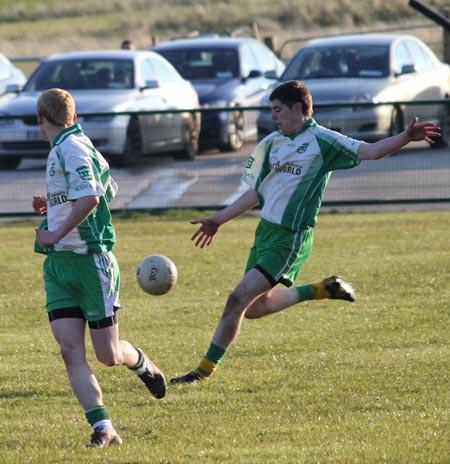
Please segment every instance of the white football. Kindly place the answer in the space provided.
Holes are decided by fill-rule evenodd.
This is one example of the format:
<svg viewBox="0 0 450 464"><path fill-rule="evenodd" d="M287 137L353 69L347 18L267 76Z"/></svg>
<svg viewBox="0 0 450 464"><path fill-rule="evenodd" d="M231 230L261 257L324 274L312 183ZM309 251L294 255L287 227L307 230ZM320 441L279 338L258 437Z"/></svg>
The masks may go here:
<svg viewBox="0 0 450 464"><path fill-rule="evenodd" d="M169 258L163 255L154 254L144 258L139 264L137 268L136 275L138 283L142 290L147 293L153 295L162 295L167 293L175 286L178 275L177 269L173 261Z"/></svg>

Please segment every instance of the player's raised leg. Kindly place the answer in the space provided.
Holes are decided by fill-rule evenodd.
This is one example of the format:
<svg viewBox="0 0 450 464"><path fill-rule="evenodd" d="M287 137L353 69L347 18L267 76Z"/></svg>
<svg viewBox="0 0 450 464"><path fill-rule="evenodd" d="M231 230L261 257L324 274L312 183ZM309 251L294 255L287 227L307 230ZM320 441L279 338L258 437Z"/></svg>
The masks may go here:
<svg viewBox="0 0 450 464"><path fill-rule="evenodd" d="M353 287L338 276L331 276L319 282L287 288L274 288L262 295L251 304L245 313L245 317L249 319L255 319L281 311L295 304L306 301L324 299L338 299L351 302L355 302L355 295Z"/></svg>

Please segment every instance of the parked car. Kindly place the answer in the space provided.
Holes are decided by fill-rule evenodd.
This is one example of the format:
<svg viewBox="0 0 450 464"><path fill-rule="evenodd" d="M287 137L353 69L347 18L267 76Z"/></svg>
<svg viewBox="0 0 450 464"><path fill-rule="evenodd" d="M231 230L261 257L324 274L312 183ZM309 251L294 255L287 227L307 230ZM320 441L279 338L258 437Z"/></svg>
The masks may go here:
<svg viewBox="0 0 450 464"><path fill-rule="evenodd" d="M223 111L206 111L202 113L202 127L200 135L200 145L204 147L218 147L221 151L239 150L246 139L256 139L256 111L241 111L240 108L258 106L262 96L277 80L286 66L264 43L252 38L238 38L214 36L175 40L157 45L153 49L171 62L183 77L193 84L198 93L201 106L206 109L227 108Z"/></svg>
<svg viewBox="0 0 450 464"><path fill-rule="evenodd" d="M314 109L314 118L321 124L355 138L371 142L402 131L416 114L420 120L426 120L438 123L442 129L442 135L434 146L448 146L449 140L450 104L358 106L357 103L368 103L437 100L442 101L449 98L450 90L450 67L440 61L428 46L414 36L390 34L354 34L312 40L302 47L290 61L278 83L290 80L300 80L307 86L313 96L313 104L348 103L353 105ZM269 110L259 113L257 124L259 140L276 129ZM262 106L271 106L266 93L261 102Z"/></svg>
<svg viewBox="0 0 450 464"><path fill-rule="evenodd" d="M7 58L2 54L0 52L0 96L7 92L7 87L10 85L22 85L26 82L26 78L23 72L17 67Z"/></svg>
<svg viewBox="0 0 450 464"><path fill-rule="evenodd" d="M0 52L0 104L8 100L13 97L13 94L9 92L8 87L12 85L17 85L21 86L26 82L26 78L23 72L17 67L7 58L2 54Z"/></svg>
<svg viewBox="0 0 450 464"><path fill-rule="evenodd" d="M70 91L75 101L79 122L96 147L114 163L124 165L132 165L143 155L173 151L180 158L193 159L198 151L198 140L200 128L200 113L193 111L179 111L199 109L198 95L192 85L181 77L172 65L157 53L149 51L111 50L77 52L53 56L42 62L33 73L25 85L12 100L0 106L0 165L4 167L16 167L22 157L46 157L49 150L48 142L44 141L40 133L35 113L38 96L46 89L58 87ZM164 111L160 113L145 113L151 111ZM127 112L136 112L136 114L122 114ZM14 117L6 119L1 116Z"/></svg>

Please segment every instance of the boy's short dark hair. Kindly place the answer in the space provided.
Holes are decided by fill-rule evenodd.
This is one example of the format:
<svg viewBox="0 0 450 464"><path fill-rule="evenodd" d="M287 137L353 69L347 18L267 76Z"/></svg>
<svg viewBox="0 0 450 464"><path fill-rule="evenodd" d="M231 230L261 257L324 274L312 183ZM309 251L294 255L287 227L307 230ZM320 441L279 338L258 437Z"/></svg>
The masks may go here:
<svg viewBox="0 0 450 464"><path fill-rule="evenodd" d="M309 119L312 115L312 106L313 104L312 97L307 87L299 81L291 80L292 81L287 81L281 84L273 90L269 97L270 101L277 100L291 108L296 103L301 103L303 112L304 115Z"/></svg>

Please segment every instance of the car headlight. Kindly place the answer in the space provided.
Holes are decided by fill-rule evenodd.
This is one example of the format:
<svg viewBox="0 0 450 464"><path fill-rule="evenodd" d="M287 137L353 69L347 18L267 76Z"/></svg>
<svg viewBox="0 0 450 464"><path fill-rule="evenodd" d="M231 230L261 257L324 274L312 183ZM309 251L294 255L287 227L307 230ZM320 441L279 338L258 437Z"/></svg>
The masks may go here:
<svg viewBox="0 0 450 464"><path fill-rule="evenodd" d="M359 94L355 99L355 103L370 103L374 102L374 98L369 93L365 93L363 94Z"/></svg>
<svg viewBox="0 0 450 464"><path fill-rule="evenodd" d="M352 111L358 111L366 109L370 109L372 107L369 105L358 105L358 103L368 104L371 103L376 103L376 98L370 94L368 93L363 93L365 94L360 94L356 97L354 102L355 104L349 109Z"/></svg>

